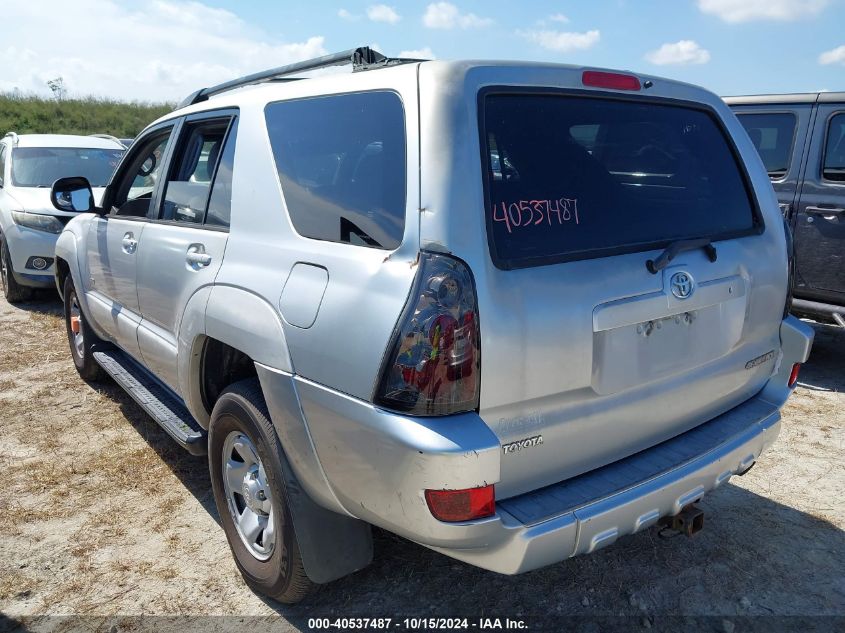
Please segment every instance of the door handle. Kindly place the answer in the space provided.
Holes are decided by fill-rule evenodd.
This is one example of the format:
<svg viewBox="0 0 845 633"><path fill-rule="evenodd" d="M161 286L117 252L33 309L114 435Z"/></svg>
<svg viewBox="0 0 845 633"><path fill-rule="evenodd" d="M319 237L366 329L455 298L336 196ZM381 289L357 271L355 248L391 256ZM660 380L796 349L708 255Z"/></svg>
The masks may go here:
<svg viewBox="0 0 845 633"><path fill-rule="evenodd" d="M206 253L203 245L192 245L188 250L186 257L186 261L192 268L196 269L210 265L212 261L212 257L210 254Z"/></svg>
<svg viewBox="0 0 845 633"><path fill-rule="evenodd" d="M122 248L124 252L128 254L132 254L136 251L138 242L134 237L133 233L128 232L123 236L122 243Z"/></svg>
<svg viewBox="0 0 845 633"><path fill-rule="evenodd" d="M804 209L807 214L814 215L833 216L845 214L845 208L839 207L828 207L808 206Z"/></svg>

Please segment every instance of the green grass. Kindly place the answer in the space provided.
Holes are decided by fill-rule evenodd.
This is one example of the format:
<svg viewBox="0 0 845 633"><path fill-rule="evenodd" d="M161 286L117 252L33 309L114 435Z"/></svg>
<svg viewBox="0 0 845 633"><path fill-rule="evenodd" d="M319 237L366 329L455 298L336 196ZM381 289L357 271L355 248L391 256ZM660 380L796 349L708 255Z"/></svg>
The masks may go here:
<svg viewBox="0 0 845 633"><path fill-rule="evenodd" d="M134 137L149 123L174 109L175 105L167 103L159 104L133 102L129 103L94 98L54 100L30 96L0 94L0 137L9 131L22 133L109 134L120 138Z"/></svg>

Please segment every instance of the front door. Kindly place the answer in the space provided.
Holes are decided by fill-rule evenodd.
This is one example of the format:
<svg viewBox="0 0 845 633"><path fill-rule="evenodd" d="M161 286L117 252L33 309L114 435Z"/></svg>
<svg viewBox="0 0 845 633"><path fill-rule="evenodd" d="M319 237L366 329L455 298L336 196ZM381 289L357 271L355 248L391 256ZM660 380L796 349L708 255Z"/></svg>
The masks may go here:
<svg viewBox="0 0 845 633"><path fill-rule="evenodd" d="M816 117L815 131L811 144L803 185L794 226L796 263L795 295L807 299L841 305L845 302L845 104L830 104L820 103Z"/></svg>
<svg viewBox="0 0 845 633"><path fill-rule="evenodd" d="M181 321L189 302L205 288L213 284L221 264L228 237L228 220L231 197L231 179L236 131L234 115L218 112L187 117L179 135L158 209L145 229L143 246L138 261L138 296L142 318L138 333L138 341L145 365L173 389L179 393L177 360L178 338Z"/></svg>
<svg viewBox="0 0 845 633"><path fill-rule="evenodd" d="M109 210L108 214L97 217L90 225L86 254L88 273L86 293L92 320L105 335L125 351L138 358L140 354L137 339L137 328L140 321L138 296L136 286L136 269L139 246L148 221L148 211L159 188L157 184L166 158L166 151L172 130L171 126L156 130L134 144L131 152L122 163L103 201Z"/></svg>

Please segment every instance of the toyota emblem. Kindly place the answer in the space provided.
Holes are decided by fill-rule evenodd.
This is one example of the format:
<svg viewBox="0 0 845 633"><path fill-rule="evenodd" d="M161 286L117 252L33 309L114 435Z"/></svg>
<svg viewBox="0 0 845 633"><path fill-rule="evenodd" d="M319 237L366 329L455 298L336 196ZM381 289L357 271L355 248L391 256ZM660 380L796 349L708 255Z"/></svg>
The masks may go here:
<svg viewBox="0 0 845 633"><path fill-rule="evenodd" d="M694 288L694 282L692 276L686 272L675 272L670 279L670 286L672 294L679 299L684 299L688 298L693 294Z"/></svg>

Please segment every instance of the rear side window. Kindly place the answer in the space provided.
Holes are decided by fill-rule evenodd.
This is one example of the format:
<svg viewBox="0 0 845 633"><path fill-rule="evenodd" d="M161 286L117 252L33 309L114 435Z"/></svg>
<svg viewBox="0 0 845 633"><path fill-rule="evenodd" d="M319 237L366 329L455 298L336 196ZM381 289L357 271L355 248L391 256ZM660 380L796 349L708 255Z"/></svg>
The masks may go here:
<svg viewBox="0 0 845 633"><path fill-rule="evenodd" d="M845 182L845 114L837 114L830 119L825 147L825 153L823 167L823 178L827 180L838 182Z"/></svg>
<svg viewBox="0 0 845 633"><path fill-rule="evenodd" d="M225 144L216 173L207 211L205 223L209 225L229 228L230 224L235 145L237 138L237 118L232 124L226 138Z"/></svg>
<svg viewBox="0 0 845 633"><path fill-rule="evenodd" d="M791 113L761 113L759 114L738 114L738 119L747 131L765 166L770 178L775 179L783 178L788 172L793 151L796 123L796 116Z"/></svg>
<svg viewBox="0 0 845 633"><path fill-rule="evenodd" d="M404 228L406 191L406 146L404 113L401 99L394 93L385 91L310 98L269 104L264 111L279 178L291 221L299 234L310 238L393 250L400 244Z"/></svg>
<svg viewBox="0 0 845 633"><path fill-rule="evenodd" d="M487 216L493 259L500 268L512 268L660 248L675 240L707 237L716 240L740 236L757 231L755 212L741 168L720 125L705 111L673 105L550 94L490 94L482 98L482 130Z"/></svg>
<svg viewBox="0 0 845 633"><path fill-rule="evenodd" d="M221 151L229 120L222 120L192 125L187 132L183 134L184 141L179 150L166 187L162 206L161 219L165 220L200 224L204 222L206 208L216 167Z"/></svg>
<svg viewBox="0 0 845 633"><path fill-rule="evenodd" d="M0 144L0 187L4 186L5 167L6 159L6 144Z"/></svg>

